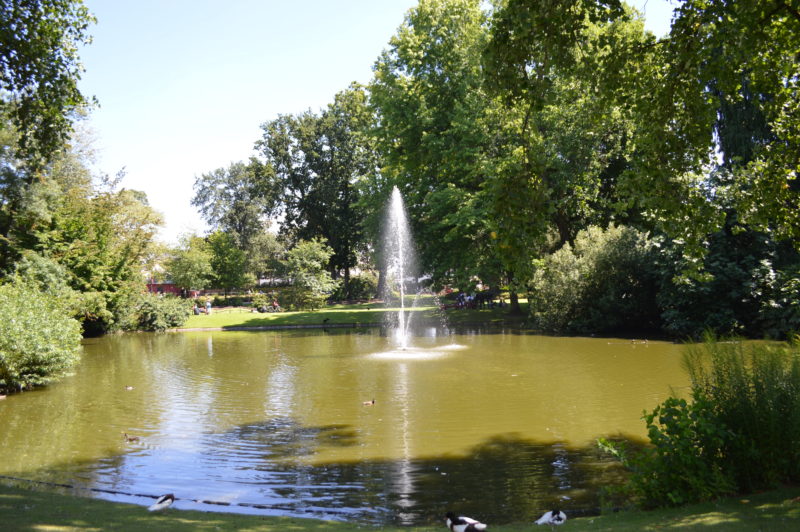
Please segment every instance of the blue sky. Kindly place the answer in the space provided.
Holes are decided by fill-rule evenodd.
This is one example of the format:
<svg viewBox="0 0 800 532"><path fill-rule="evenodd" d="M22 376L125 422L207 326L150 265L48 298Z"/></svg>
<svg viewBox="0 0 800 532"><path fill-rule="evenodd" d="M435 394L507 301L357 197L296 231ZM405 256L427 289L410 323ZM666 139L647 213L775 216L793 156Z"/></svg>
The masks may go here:
<svg viewBox="0 0 800 532"><path fill-rule="evenodd" d="M253 144L260 136L260 125L280 115L322 109L352 81L369 82L373 64L417 0L121 0L83 0L99 22L90 29L94 42L80 52L85 71L80 86L85 95L95 96L100 104L88 121L95 138L98 171L112 175L125 168L124 187L146 191L151 205L165 216L166 225L161 234L162 241L175 242L179 233L206 229L190 202L196 176L253 156ZM668 30L671 10L666 0L638 0L633 3L645 12L648 27L659 36Z"/></svg>

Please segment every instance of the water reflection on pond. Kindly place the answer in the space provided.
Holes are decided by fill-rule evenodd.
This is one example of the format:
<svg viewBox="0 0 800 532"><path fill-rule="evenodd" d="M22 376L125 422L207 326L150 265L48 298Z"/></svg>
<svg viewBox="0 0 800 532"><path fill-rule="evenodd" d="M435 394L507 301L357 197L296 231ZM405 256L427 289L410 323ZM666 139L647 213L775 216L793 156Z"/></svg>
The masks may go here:
<svg viewBox="0 0 800 532"><path fill-rule="evenodd" d="M398 351L378 329L331 331L205 332L111 336L86 341L83 360L73 376L49 388L12 397L0 404L0 474L94 488L94 495L146 505L153 501L135 496L174 492L178 507L355 520L371 523L439 523L446 509L476 515L489 522L530 519L558 500L561 507L576 513L598 507L598 487L616 481L619 471L594 448L597 436L644 437L643 411L663 400L670 391L687 385L680 361L681 347L670 343L581 338L553 338L508 331L418 332L411 349ZM138 437L138 441L126 441L121 434Z"/></svg>

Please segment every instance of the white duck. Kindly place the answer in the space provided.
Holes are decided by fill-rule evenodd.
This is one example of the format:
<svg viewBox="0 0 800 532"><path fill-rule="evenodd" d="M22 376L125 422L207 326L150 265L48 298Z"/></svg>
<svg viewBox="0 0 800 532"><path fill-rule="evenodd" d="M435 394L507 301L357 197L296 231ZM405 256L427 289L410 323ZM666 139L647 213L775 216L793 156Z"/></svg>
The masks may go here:
<svg viewBox="0 0 800 532"><path fill-rule="evenodd" d="M487 525L469 517L457 516L452 512L446 512L446 526L453 532L472 532L483 531L487 529Z"/></svg>
<svg viewBox="0 0 800 532"><path fill-rule="evenodd" d="M548 524L552 527L564 524L567 518L565 513L557 509L552 509L554 510L549 511L544 514L535 522L537 525Z"/></svg>
<svg viewBox="0 0 800 532"><path fill-rule="evenodd" d="M148 508L149 511L158 511L164 509L168 507L173 503L175 499L174 495L172 493L163 495L157 499L155 503Z"/></svg>

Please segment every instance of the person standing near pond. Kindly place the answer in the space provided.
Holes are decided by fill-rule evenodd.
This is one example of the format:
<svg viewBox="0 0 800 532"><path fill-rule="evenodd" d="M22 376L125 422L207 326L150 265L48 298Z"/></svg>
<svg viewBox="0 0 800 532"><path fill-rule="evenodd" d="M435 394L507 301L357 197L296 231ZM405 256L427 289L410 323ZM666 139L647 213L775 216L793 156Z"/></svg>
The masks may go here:
<svg viewBox="0 0 800 532"><path fill-rule="evenodd" d="M212 306L210 298L208 301L207 299L205 306L207 315L211 315L212 310Z"/></svg>

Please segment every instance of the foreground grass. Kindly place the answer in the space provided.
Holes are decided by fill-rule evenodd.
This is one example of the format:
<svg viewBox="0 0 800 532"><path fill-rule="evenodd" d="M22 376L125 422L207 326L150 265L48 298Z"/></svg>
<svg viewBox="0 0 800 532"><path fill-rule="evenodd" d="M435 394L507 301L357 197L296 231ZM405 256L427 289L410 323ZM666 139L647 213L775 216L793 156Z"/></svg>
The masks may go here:
<svg viewBox="0 0 800 532"><path fill-rule="evenodd" d="M168 509L158 513L149 513L145 507L42 491L35 491L0 484L0 529L14 531L69 531L110 530L129 531L152 530L187 531L224 530L257 531L285 531L306 532L328 530L336 532L381 530L393 532L432 532L445 529L443 525L431 527L371 527L345 523L305 519L253 516ZM800 529L800 487L787 487L773 491L682 508L647 512L622 512L596 517L569 519L562 531L640 531L659 530L780 531ZM491 526L490 530L504 532L520 532L535 529L530 522L518 524Z"/></svg>
<svg viewBox="0 0 800 532"><path fill-rule="evenodd" d="M180 329L212 329L274 327L319 326L358 326L381 325L387 313L394 313L398 311L397 307L384 307L382 303L344 304L329 305L314 311L264 313L251 312L251 308L241 307L214 309L211 315L192 315ZM521 324L523 317L508 315L508 307L479 310L455 309L440 311L431 298L424 298L414 306L405 310L414 314L414 320L430 323L439 324L445 319L450 326L466 323L473 324Z"/></svg>

